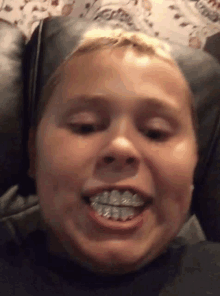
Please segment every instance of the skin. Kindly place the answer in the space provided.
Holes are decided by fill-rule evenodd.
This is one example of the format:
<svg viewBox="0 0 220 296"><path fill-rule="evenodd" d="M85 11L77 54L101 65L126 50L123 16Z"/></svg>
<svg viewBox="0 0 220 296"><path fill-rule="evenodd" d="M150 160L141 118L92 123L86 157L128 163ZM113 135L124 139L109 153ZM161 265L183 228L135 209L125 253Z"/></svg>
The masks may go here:
<svg viewBox="0 0 220 296"><path fill-rule="evenodd" d="M72 257L89 266L96 272L109 273L126 273L138 269L141 264L146 264L160 255L180 230L184 222L191 203L193 176L197 160L196 142L187 95L187 84L177 67L157 58L142 57L130 49L107 49L72 58L62 70L62 79L55 89L37 130L30 130L29 148L31 171L35 176L40 204L44 218L50 229L50 248L60 250L64 248ZM144 218L142 226L133 232L124 232L104 231L89 219L87 207L81 197L82 192L86 189L111 184L137 186L155 199ZM99 96L101 100L91 103L91 98L84 104L82 99L77 103L76 97L80 95L90 96ZM94 131L87 134L80 133L80 124L91 124ZM106 162L106 157L112 157L114 161L110 163ZM134 161L127 164L129 158ZM63 247L58 247L60 242Z"/></svg>

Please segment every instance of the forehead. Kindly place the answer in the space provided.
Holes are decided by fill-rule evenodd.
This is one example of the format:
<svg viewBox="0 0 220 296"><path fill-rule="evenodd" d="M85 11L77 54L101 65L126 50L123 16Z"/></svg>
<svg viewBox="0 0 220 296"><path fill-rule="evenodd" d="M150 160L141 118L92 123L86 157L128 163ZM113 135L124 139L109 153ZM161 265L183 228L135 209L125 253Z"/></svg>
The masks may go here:
<svg viewBox="0 0 220 296"><path fill-rule="evenodd" d="M57 88L65 94L65 98L71 97L73 93L81 93L88 94L85 92L94 93L98 91L120 92L120 96L124 91L124 95L131 96L135 95L142 96L146 96L150 90L154 89L154 94L164 92L168 96L175 97L176 103L181 104L181 109L186 102L189 108L191 105L188 85L183 75L175 64L169 63L157 57L150 57L146 55L141 55L131 49L118 48L116 49L106 49L92 52L77 56L73 55L59 70Z"/></svg>
<svg viewBox="0 0 220 296"><path fill-rule="evenodd" d="M61 71L69 75L61 76L66 78L71 74L79 77L83 75L85 76L90 71L97 74L105 72L105 74L109 73L110 75L121 70L125 72L128 77L132 75L132 71L139 72L143 79L152 79L157 80L159 74L160 78L160 82L166 84L168 90L170 83L180 88L184 89L188 89L188 84L185 79L183 75L178 67L175 62L171 63L157 57L149 57L148 55L139 53L130 48L116 48L114 49L105 49L101 50L74 56L62 67ZM151 75L148 73L151 72Z"/></svg>

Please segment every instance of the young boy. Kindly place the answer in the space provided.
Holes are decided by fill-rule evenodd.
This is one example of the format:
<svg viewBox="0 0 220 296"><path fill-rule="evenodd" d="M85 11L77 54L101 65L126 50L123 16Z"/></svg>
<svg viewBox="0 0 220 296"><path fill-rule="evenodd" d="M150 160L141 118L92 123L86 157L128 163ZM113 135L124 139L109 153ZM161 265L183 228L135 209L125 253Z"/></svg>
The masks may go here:
<svg viewBox="0 0 220 296"><path fill-rule="evenodd" d="M150 38L140 33L108 29L93 23L76 21L70 18L58 18L45 21L35 33L27 48L26 61L29 65L25 73L29 118L28 131L29 173L35 181L42 216L47 230L30 235L17 254L11 253L2 258L5 282L2 290L13 289L14 295L64 294L90 295L135 294L142 295L194 295L220 291L218 280L219 267L211 263L214 255L217 265L219 261L219 245L205 243L191 247L184 245L175 249L171 244L185 222L191 204L193 176L198 157L191 93L187 82L166 48L159 40ZM13 255L16 260L8 264Z"/></svg>

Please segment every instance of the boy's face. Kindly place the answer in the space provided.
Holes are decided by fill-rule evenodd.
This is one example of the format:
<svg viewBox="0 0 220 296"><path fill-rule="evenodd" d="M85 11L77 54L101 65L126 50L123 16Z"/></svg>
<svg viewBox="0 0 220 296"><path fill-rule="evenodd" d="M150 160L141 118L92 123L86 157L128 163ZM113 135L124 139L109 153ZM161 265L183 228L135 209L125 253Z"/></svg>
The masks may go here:
<svg viewBox="0 0 220 296"><path fill-rule="evenodd" d="M92 265L94 269L105 272L115 272L122 273L135 270L141 263L150 261L157 257L177 234L184 222L191 203L191 185L193 181L193 175L197 160L196 145L185 81L178 69L157 58L140 57L130 49L116 49L90 53L70 60L62 72L61 81L54 91L36 133L36 142L30 138L31 169L35 172L38 193L42 210L46 221L71 255ZM106 217L99 216L90 204L86 203L83 196L93 196L97 188L102 191L109 186L113 189L123 185L125 191L130 188L133 194L138 188L142 202L146 203L143 208L124 205L124 210L117 204L122 197L110 199L115 202L115 206L102 206L107 202L101 194L101 201L97 199L93 206L100 211L104 211ZM126 219L128 214L136 216L129 220L121 221L122 216ZM115 220L107 217L114 212ZM130 201L125 198L125 203Z"/></svg>

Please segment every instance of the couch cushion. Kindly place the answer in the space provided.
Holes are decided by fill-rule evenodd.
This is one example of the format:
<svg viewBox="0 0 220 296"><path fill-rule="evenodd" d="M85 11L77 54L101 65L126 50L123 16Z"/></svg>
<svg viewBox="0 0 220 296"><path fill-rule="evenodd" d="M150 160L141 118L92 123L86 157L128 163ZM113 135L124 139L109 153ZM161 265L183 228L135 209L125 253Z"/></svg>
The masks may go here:
<svg viewBox="0 0 220 296"><path fill-rule="evenodd" d="M1 92L0 101L0 168L0 172L1 176L0 181L0 195L11 186L17 182L17 178L22 161L21 146L22 138L21 127L22 123L21 119L22 105L22 95L23 87L21 71L21 66L23 51L25 43L25 39L20 31L6 21L0 20L0 94Z"/></svg>

